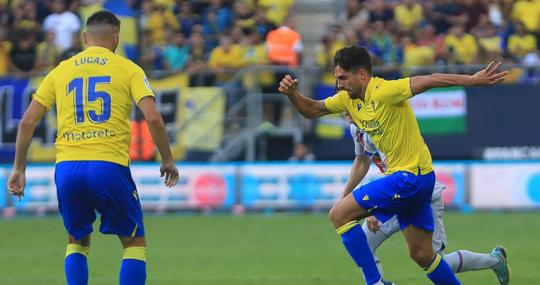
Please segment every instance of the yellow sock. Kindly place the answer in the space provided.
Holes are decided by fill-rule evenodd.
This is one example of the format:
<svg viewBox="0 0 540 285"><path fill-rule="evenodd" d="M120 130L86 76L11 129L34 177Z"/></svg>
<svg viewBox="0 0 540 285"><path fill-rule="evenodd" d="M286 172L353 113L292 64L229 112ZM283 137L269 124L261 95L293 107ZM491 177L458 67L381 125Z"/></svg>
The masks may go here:
<svg viewBox="0 0 540 285"><path fill-rule="evenodd" d="M146 262L147 258L147 248L145 247L129 247L124 249L123 259L131 259L140 260Z"/></svg>
<svg viewBox="0 0 540 285"><path fill-rule="evenodd" d="M68 244L67 246L66 253L66 257L74 253L79 253L85 256L86 257L88 257L89 253L89 247L82 246L77 244Z"/></svg>

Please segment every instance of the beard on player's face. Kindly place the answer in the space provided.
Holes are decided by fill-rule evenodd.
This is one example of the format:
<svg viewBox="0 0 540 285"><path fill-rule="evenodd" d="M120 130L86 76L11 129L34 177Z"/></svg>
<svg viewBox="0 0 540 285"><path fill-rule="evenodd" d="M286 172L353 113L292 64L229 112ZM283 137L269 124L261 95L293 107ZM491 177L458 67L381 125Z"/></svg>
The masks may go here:
<svg viewBox="0 0 540 285"><path fill-rule="evenodd" d="M346 88L346 92L347 91L350 98L352 99L356 99L360 98L360 94L362 89L361 83L354 84L353 82L353 84L349 84Z"/></svg>
<svg viewBox="0 0 540 285"><path fill-rule="evenodd" d="M339 86L336 82L336 93L340 91L346 91L351 99L354 99L359 98L359 95L362 89L361 83L359 82L357 83L352 80L349 79L349 81L340 85Z"/></svg>

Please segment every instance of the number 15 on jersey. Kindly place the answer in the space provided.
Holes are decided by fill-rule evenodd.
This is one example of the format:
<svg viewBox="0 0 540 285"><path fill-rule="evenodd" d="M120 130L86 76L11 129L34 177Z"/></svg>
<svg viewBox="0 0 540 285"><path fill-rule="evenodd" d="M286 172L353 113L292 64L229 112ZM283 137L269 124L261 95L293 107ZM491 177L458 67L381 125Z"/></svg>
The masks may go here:
<svg viewBox="0 0 540 285"><path fill-rule="evenodd" d="M81 124L85 122L86 116L91 122L99 124L108 121L110 117L111 105L111 99L110 94L104 91L96 91L96 86L99 84L110 84L111 76L93 76L86 79L81 77L75 78L68 83L67 94L65 95L69 96L74 92L75 122L77 124ZM97 101L98 99L101 103L101 111L99 114L97 110L85 110L84 106L85 101L89 103ZM84 94L84 84L88 86Z"/></svg>

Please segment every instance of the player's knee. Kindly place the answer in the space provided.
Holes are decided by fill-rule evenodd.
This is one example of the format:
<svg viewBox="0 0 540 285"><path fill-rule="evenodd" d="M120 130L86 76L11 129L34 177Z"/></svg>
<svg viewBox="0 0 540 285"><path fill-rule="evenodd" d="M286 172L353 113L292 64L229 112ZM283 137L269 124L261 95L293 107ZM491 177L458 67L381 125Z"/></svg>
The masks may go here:
<svg viewBox="0 0 540 285"><path fill-rule="evenodd" d="M85 247L89 247L90 245L90 235L85 236L77 241L74 236L68 235L68 243L71 244L77 244Z"/></svg>
<svg viewBox="0 0 540 285"><path fill-rule="evenodd" d="M434 254L432 250L425 250L418 248L419 249L412 248L414 249L409 249L409 254L411 258L412 259L421 267L428 267L431 262L434 256Z"/></svg>
<svg viewBox="0 0 540 285"><path fill-rule="evenodd" d="M336 228L338 228L347 223L351 221L351 219L348 219L346 215L345 216L343 212L340 208L338 203L331 208L331 209L329 213L330 220L331 220L335 227Z"/></svg>
<svg viewBox="0 0 540 285"><path fill-rule="evenodd" d="M335 215L334 211L335 213L335 206L334 206L329 210L329 214L328 214L331 221L333 222L333 216Z"/></svg>
<svg viewBox="0 0 540 285"><path fill-rule="evenodd" d="M146 247L146 241L144 236L142 237L124 237L120 236L119 238L120 238L123 248L134 247Z"/></svg>

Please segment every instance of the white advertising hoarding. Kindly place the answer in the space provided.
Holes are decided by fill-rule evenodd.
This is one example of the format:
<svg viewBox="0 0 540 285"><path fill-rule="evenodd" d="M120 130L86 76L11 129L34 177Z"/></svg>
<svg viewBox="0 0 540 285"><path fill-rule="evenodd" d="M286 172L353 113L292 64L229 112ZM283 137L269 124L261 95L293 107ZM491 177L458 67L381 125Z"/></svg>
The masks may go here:
<svg viewBox="0 0 540 285"><path fill-rule="evenodd" d="M233 206L235 199L235 182L236 168L230 165L226 166L191 165L180 168L180 180L177 186L168 189L163 183L163 178L159 176L159 164L135 164L130 167L133 179L136 185L143 209L161 210L194 209L227 208ZM44 166L28 166L27 173L25 195L20 202L14 197L10 197L10 204L18 209L37 212L54 211L58 210L58 206L54 176L55 165L48 165ZM3 174L0 182L6 179L8 174L8 168L1 168ZM2 196L0 200L0 207L4 205ZM1 187L6 187L4 182Z"/></svg>
<svg viewBox="0 0 540 285"><path fill-rule="evenodd" d="M540 208L540 163L477 163L470 166L470 174L471 184L470 193L471 205L475 208L481 209L494 208Z"/></svg>
<svg viewBox="0 0 540 285"><path fill-rule="evenodd" d="M133 165L131 168L132 176L137 187L141 203L144 209L154 209L158 210L177 209L200 209L230 207L234 204L235 198L235 167L231 165L191 165L179 166L180 178L178 185L168 189L163 182L163 178L159 176L159 165Z"/></svg>
<svg viewBox="0 0 540 285"><path fill-rule="evenodd" d="M301 208L328 209L340 198L345 187L350 170L351 163L330 163L314 164L292 163L290 164L249 164L240 166L241 180L241 202L247 209L293 208ZM382 176L373 165L362 183L366 183Z"/></svg>

